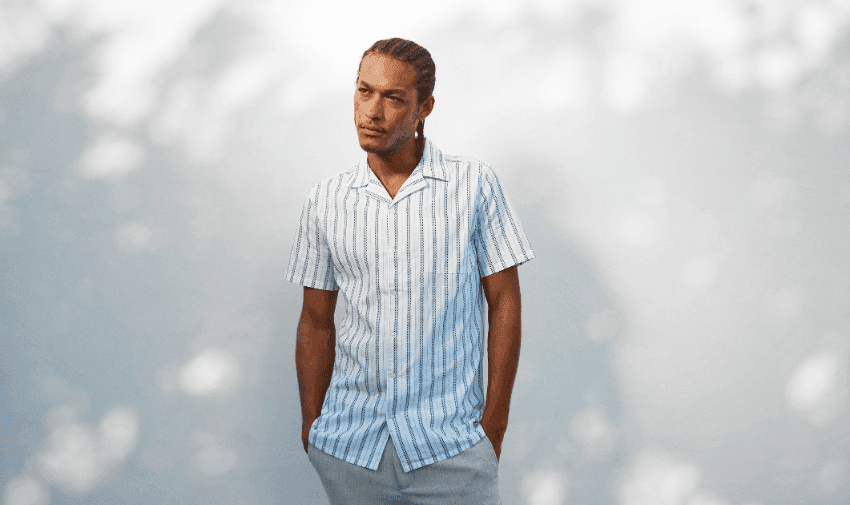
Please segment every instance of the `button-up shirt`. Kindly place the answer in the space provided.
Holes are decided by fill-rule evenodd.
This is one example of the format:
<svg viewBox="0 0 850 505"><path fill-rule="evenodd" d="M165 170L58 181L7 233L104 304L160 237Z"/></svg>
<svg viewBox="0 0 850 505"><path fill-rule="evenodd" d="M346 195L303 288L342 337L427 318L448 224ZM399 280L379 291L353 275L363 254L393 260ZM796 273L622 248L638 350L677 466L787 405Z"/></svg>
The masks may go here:
<svg viewBox="0 0 850 505"><path fill-rule="evenodd" d="M484 404L483 373L483 290L479 279L535 257L516 215L491 167L474 159L443 154L426 138L424 154L393 199L370 168L365 154L357 165L314 186L305 202L286 274L289 281L317 289L339 290L346 312L337 332L332 375L320 414L311 427L308 441L317 448L349 463L376 470L388 437L392 437L405 472L451 457L474 445L485 435L480 423Z"/></svg>

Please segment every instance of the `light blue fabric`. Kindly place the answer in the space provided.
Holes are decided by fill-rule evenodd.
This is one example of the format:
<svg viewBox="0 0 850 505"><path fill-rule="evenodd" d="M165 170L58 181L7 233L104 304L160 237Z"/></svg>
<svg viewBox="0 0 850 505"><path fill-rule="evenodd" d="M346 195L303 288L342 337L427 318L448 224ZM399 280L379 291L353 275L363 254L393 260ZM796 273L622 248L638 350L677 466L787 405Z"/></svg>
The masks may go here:
<svg viewBox="0 0 850 505"><path fill-rule="evenodd" d="M488 438L484 436L477 444L453 457L409 472L405 472L391 439L387 442L377 470L370 470L338 459L319 450L312 445L308 446L308 457L319 475L331 505L486 505L500 505L498 485L498 462L493 448Z"/></svg>
<svg viewBox="0 0 850 505"><path fill-rule="evenodd" d="M309 442L336 458L374 470L378 467L385 444L391 434L405 472L449 458L475 445L485 434L479 423L484 406L483 373L483 292L479 278L524 262L535 257L516 215L491 167L471 158L444 155L427 138L423 157L393 199L369 167L365 153L356 167L316 184L306 200L285 276L289 281L318 289L339 290L346 314L336 334L335 363L323 406L309 433Z"/></svg>

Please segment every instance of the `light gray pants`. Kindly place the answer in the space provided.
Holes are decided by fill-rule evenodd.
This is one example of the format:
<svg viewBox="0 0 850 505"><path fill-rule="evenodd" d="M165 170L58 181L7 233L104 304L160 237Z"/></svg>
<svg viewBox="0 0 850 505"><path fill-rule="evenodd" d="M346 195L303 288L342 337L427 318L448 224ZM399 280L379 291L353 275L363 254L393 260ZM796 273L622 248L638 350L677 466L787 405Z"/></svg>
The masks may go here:
<svg viewBox="0 0 850 505"><path fill-rule="evenodd" d="M334 457L309 444L308 456L320 478L332 505L501 505L498 490L498 462L490 440L486 437L466 450L450 458L405 473L391 438L387 442L377 471L355 465Z"/></svg>

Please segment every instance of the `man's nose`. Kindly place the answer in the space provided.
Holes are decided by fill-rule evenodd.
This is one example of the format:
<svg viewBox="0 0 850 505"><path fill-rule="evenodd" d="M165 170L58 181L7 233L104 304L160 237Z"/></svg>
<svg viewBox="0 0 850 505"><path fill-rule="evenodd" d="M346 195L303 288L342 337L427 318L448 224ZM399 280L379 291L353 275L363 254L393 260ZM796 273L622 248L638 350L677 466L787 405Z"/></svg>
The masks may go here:
<svg viewBox="0 0 850 505"><path fill-rule="evenodd" d="M365 109L367 116L371 119L378 119L382 118L383 114L383 105L381 100L377 97L372 97L367 103Z"/></svg>

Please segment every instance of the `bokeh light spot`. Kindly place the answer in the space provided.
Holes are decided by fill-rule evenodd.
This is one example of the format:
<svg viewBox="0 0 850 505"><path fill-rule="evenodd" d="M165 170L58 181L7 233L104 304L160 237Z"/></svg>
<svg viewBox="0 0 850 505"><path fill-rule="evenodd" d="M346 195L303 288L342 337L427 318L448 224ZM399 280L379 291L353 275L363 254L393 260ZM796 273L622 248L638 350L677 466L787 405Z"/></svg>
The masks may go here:
<svg viewBox="0 0 850 505"><path fill-rule="evenodd" d="M97 481L105 469L97 454L98 440L94 431L89 427L79 423L60 425L50 433L45 451L37 458L38 466L44 478L71 494L82 494L88 492L97 486Z"/></svg>
<svg viewBox="0 0 850 505"><path fill-rule="evenodd" d="M530 505L559 505L565 502L567 495L567 478L561 473L547 469L541 469L529 473L524 476L522 482L522 486L526 501Z"/></svg>
<svg viewBox="0 0 850 505"><path fill-rule="evenodd" d="M541 69L534 80L536 91L535 95L539 109L550 114L560 109L578 106L586 102L590 92L586 80L588 65L582 52L574 48L569 48L560 51L555 55L546 58L546 62L534 66Z"/></svg>
<svg viewBox="0 0 850 505"><path fill-rule="evenodd" d="M644 247L651 245L656 239L658 232L658 225L656 220L647 213L636 210L627 210L622 212L614 221L613 228L622 241L631 246Z"/></svg>
<svg viewBox="0 0 850 505"><path fill-rule="evenodd" d="M112 409L104 416L99 425L99 431L102 447L107 457L118 460L123 459L131 453L137 445L140 424L137 413L128 407L117 407Z"/></svg>
<svg viewBox="0 0 850 505"><path fill-rule="evenodd" d="M180 371L179 382L181 389L186 393L197 396L209 395L232 386L238 373L238 362L228 353L220 349L206 349L197 355L184 365Z"/></svg>
<svg viewBox="0 0 850 505"><path fill-rule="evenodd" d="M152 243L153 233L150 227L138 222L130 222L121 226L115 233L115 243L119 250L126 252L140 252L148 249Z"/></svg>
<svg viewBox="0 0 850 505"><path fill-rule="evenodd" d="M698 468L692 464L677 459L664 453L648 450L640 455L629 469L619 489L620 505L679 505L684 504L686 500L694 495L701 479L701 474Z"/></svg>
<svg viewBox="0 0 850 505"><path fill-rule="evenodd" d="M10 73L28 57L42 49L49 38L49 26L45 21L38 9L26 2L4 2L2 14L0 18L0 78L5 74Z"/></svg>
<svg viewBox="0 0 850 505"><path fill-rule="evenodd" d="M612 58L609 64L605 89L608 102L614 110L627 113L637 111L646 99L648 74L647 65L640 56L632 54L622 54Z"/></svg>
<svg viewBox="0 0 850 505"><path fill-rule="evenodd" d="M603 410L599 407L591 406L579 412L572 420L570 426L570 435L581 444L584 449L586 458L591 461L598 461L606 457L615 448L615 435L614 430Z"/></svg>
<svg viewBox="0 0 850 505"><path fill-rule="evenodd" d="M788 47L778 46L766 48L757 55L756 66L756 72L762 86L770 90L781 90L786 89L793 85L799 77L802 70L798 55Z"/></svg>
<svg viewBox="0 0 850 505"><path fill-rule="evenodd" d="M800 11L795 20L795 34L805 55L806 65L813 66L819 64L833 44L838 32L838 22L839 18L830 13L827 7L819 3L807 3L800 6Z"/></svg>
<svg viewBox="0 0 850 505"><path fill-rule="evenodd" d="M24 475L11 478L7 484L4 493L4 505L48 505L50 501L50 497L49 490L38 480L28 475Z"/></svg>
<svg viewBox="0 0 850 505"><path fill-rule="evenodd" d="M790 407L802 413L816 426L824 426L833 420L844 401L839 382L839 375L844 367L841 358L836 352L824 349L814 353L803 361L790 378L786 391L787 400Z"/></svg>
<svg viewBox="0 0 850 505"><path fill-rule="evenodd" d="M98 139L84 151L78 162L80 175L86 179L112 179L126 174L136 169L144 160L145 152L140 143L128 137L114 133L108 133Z"/></svg>
<svg viewBox="0 0 850 505"><path fill-rule="evenodd" d="M89 424L79 422L76 411L67 404L49 410L45 422L49 434L35 458L35 464L44 479L71 494L84 494L102 484L105 477L129 456L136 446L140 427L138 416L133 409L123 406L113 408L102 417L97 429L93 429Z"/></svg>

